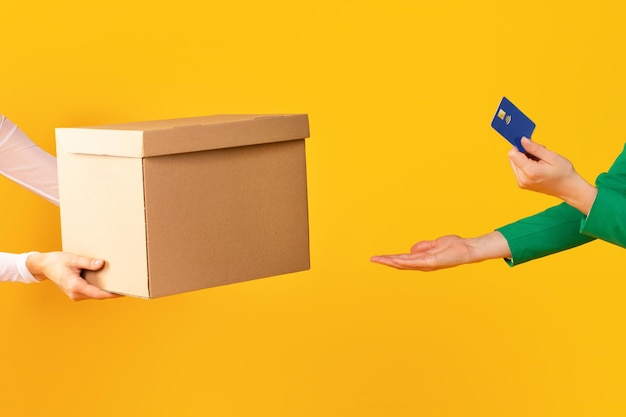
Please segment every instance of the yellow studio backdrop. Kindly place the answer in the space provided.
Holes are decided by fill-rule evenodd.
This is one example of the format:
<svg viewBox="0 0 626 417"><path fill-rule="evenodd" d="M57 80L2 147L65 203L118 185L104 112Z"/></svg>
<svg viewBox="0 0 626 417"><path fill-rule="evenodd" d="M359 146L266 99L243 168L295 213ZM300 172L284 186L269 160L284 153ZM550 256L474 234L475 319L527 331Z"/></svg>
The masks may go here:
<svg viewBox="0 0 626 417"><path fill-rule="evenodd" d="M307 140L312 264L310 271L148 301L126 298L103 302L72 303L52 284L0 284L0 413L4 416L451 416L626 416L626 287L622 273L626 252L602 241L513 268L498 260L432 273L402 272L369 263L371 255L407 251L414 242L444 234L478 235L557 203L554 199L518 190L506 157L509 145L488 127L500 97L506 95L538 123L534 139L570 158L580 173L591 181L610 166L626 139L624 5L615 1L435 1L431 0L347 1L190 1L139 0L98 2L21 0L2 5L1 110L46 150L54 153L54 128L225 113L309 113L312 137ZM11 252L60 249L59 209L2 179L1 250Z"/></svg>

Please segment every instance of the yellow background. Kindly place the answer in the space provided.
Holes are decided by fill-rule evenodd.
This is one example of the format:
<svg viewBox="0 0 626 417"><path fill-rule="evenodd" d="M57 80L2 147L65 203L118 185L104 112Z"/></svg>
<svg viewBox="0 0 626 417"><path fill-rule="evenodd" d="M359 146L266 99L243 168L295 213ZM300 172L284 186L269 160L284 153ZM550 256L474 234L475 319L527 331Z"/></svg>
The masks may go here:
<svg viewBox="0 0 626 417"><path fill-rule="evenodd" d="M20 0L1 6L1 112L10 118L47 151L54 152L54 128L223 113L309 113L312 137L307 140L312 264L310 271L147 301L127 298L104 302L71 303L53 284L0 284L0 414L8 416L464 416L626 416L626 288L622 271L626 252L602 241L511 269L499 260L428 274L392 270L369 262L370 255L406 251L415 241L445 234L477 235L556 203L554 199L518 190L506 157L509 145L488 126L501 95L506 95L538 123L534 139L572 159L581 174L591 181L620 153L626 135L624 6L618 1L450 1L416 0L214 1L112 0L105 2ZM60 249L58 209L2 179L1 246L5 252Z"/></svg>

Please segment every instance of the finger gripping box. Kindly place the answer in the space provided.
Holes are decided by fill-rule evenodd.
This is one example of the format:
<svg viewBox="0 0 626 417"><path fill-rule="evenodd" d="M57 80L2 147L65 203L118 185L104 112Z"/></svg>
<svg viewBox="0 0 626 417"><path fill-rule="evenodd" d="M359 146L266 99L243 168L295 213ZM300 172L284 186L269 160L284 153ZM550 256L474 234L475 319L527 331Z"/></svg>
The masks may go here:
<svg viewBox="0 0 626 417"><path fill-rule="evenodd" d="M309 137L308 115L300 114L288 115L223 115L78 128L57 128L56 133L63 250L106 260L105 267L101 271L85 273L87 281L110 292L145 298L152 298L309 269L309 239L304 139Z"/></svg>

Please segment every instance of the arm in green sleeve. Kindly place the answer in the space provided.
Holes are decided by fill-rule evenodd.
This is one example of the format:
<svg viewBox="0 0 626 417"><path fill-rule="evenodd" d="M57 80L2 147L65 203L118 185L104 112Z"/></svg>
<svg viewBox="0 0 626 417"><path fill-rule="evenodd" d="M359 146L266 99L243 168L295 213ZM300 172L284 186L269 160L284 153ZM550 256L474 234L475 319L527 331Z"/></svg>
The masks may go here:
<svg viewBox="0 0 626 417"><path fill-rule="evenodd" d="M618 245L622 247L626 247L626 152L623 151L616 160L607 173L600 174L596 181L598 193L590 211L587 217L582 220L581 225L580 232L588 236L600 239Z"/></svg>
<svg viewBox="0 0 626 417"><path fill-rule="evenodd" d="M581 212L565 203L560 204L545 211L518 221L498 229L508 242L513 258L505 260L512 266L578 246L598 238L626 248L626 145L624 151L620 154L607 173L601 174L596 181L598 193L590 212L588 216L584 216Z"/></svg>
<svg viewBox="0 0 626 417"><path fill-rule="evenodd" d="M599 188L596 198L589 214L586 218L582 220L580 231L585 235L603 240L626 248L626 196L623 191L621 192L608 188Z"/></svg>
<svg viewBox="0 0 626 417"><path fill-rule="evenodd" d="M594 237L585 235L580 233L581 222L584 217L581 212L565 203L563 203L542 212L497 229L507 240L512 255L511 259L506 259L507 263L512 266L572 248L593 241Z"/></svg>

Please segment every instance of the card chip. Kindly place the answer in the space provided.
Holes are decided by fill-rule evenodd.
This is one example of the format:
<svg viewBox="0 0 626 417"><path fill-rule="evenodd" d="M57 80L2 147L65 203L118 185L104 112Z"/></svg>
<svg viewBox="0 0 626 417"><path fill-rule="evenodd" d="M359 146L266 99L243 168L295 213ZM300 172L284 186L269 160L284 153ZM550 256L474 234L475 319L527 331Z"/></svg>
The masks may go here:
<svg viewBox="0 0 626 417"><path fill-rule="evenodd" d="M504 120L505 116L506 116L506 112L504 110L500 109L498 112L498 118L501 118L499 119Z"/></svg>

